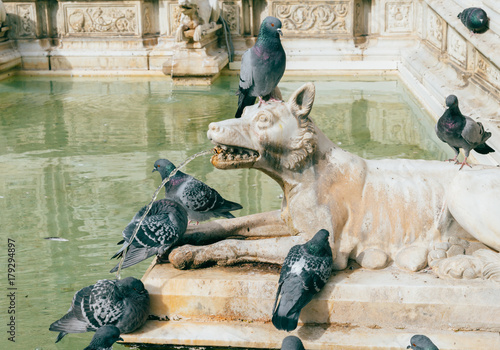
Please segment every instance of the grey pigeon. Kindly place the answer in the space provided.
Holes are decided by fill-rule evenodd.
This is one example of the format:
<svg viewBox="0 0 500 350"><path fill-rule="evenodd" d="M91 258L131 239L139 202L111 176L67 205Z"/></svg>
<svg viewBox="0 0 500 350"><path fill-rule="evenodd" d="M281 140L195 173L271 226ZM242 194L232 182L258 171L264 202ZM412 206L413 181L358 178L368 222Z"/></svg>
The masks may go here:
<svg viewBox="0 0 500 350"><path fill-rule="evenodd" d="M239 95L238 102L238 108L235 117L240 118L245 107L254 104L258 96L261 104L265 98L266 99L277 97L281 98L281 93L277 96L270 96L277 86L283 75L286 67L286 55L281 43L280 37L282 24L280 20L271 16L267 16L263 21L255 45L243 54L241 62L239 89L237 93Z"/></svg>
<svg viewBox="0 0 500 350"><path fill-rule="evenodd" d="M133 277L128 277L121 280L109 280L105 279L97 281L94 285L87 286L75 293L71 306L66 315L61 318L50 325L49 330L53 331L60 332L56 340L57 344L67 333L82 333L90 331L95 331L106 325L115 325L120 331L120 333L130 333L142 326L146 321L149 315L149 308L150 300L148 292L141 281Z"/></svg>
<svg viewBox="0 0 500 350"><path fill-rule="evenodd" d="M112 350L112 346L117 340L124 341L120 336L120 330L116 326L110 325L106 325L99 328L94 335L89 345L83 350Z"/></svg>
<svg viewBox="0 0 500 350"><path fill-rule="evenodd" d="M124 239L117 244L123 244L123 246L112 258L121 258L126 245L128 248L121 268L126 268L136 264L154 255L162 256L168 250L174 246L182 237L186 230L188 222L187 213L183 206L173 200L165 199L154 201L151 208L142 222L138 231L132 244L130 242L133 233L147 207L145 206L135 214L132 220L122 232ZM117 264L110 272L117 271L119 264Z"/></svg>
<svg viewBox="0 0 500 350"><path fill-rule="evenodd" d="M284 338L282 342L281 350L305 350L302 342L299 337L293 336L291 335Z"/></svg>
<svg viewBox="0 0 500 350"><path fill-rule="evenodd" d="M413 335L410 341L410 345L406 347L408 348L406 349L423 350L439 350L437 346L426 336L424 335Z"/></svg>
<svg viewBox="0 0 500 350"><path fill-rule="evenodd" d="M466 27L473 33L485 33L488 29L489 20L487 14L483 9L476 7L471 7L465 9L461 12L457 16Z"/></svg>
<svg viewBox="0 0 500 350"><path fill-rule="evenodd" d="M485 143L491 137L491 133L485 131L483 125L479 122L475 121L469 117L462 115L458 105L458 98L454 95L449 95L446 99L446 103L447 109L437 122L435 129L438 138L452 147L455 152L455 158L447 160L457 162L457 158L461 148L464 150L465 158L461 165L460 170L466 165L470 166L467 162L468 155L472 149L481 154L487 154L496 151Z"/></svg>
<svg viewBox="0 0 500 350"><path fill-rule="evenodd" d="M166 198L172 199L183 205L187 211L189 220L198 222L217 217L234 218L230 211L242 209L240 204L226 200L214 189L191 176L178 170L173 177L165 184L165 194ZM154 164L153 172L157 170L160 174L163 181L172 171L177 167L166 159L159 159Z"/></svg>
<svg viewBox="0 0 500 350"><path fill-rule="evenodd" d="M276 298L273 310L272 322L277 329L282 330L291 331L296 328L301 310L312 300L313 296L321 290L328 280L332 271L333 263L332 253L328 238L330 233L324 229L317 232L313 238L304 244L293 246L286 257L281 270Z"/></svg>

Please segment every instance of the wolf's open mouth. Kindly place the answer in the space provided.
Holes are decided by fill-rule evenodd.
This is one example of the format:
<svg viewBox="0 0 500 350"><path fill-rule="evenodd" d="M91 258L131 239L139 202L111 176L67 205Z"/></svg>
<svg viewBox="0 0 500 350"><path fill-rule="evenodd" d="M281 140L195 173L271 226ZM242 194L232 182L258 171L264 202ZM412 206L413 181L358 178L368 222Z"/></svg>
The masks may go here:
<svg viewBox="0 0 500 350"><path fill-rule="evenodd" d="M213 148L214 154L211 159L212 164L218 168L243 167L249 167L256 162L259 157L259 153L256 151L240 147L218 144Z"/></svg>

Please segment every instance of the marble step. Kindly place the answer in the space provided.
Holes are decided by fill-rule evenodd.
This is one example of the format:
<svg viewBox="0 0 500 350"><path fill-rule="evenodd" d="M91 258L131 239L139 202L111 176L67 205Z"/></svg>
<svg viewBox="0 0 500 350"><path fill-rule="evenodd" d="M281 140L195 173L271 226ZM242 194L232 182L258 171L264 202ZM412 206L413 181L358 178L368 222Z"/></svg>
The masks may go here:
<svg viewBox="0 0 500 350"><path fill-rule="evenodd" d="M334 273L325 287L302 311L297 330L293 332L309 343L308 349L392 349L401 348L413 334L425 334L438 341L443 349L467 349L500 348L500 284L491 281L473 280L446 280L438 278L431 272L408 273L395 267L374 271L359 268L354 263L346 270ZM286 333L275 329L270 321L279 275L279 266L249 264L233 267L214 267L196 270L176 270L171 264L151 265L142 279L150 294L152 314L163 321L150 321L137 333L123 336L127 343L138 343L257 348L277 348Z"/></svg>

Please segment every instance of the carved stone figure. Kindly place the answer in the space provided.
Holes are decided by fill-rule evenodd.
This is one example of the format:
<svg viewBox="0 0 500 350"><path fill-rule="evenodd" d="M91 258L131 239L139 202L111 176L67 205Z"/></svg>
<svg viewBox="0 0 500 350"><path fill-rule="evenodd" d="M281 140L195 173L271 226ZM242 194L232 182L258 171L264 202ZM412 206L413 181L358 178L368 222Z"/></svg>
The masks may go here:
<svg viewBox="0 0 500 350"><path fill-rule="evenodd" d="M0 0L0 28L6 25L7 15L5 7L3 4L2 0Z"/></svg>
<svg viewBox="0 0 500 350"><path fill-rule="evenodd" d="M177 42L185 41L189 38L186 34L187 31L194 30L192 37L194 41L200 41L205 31L215 27L216 22L219 18L220 14L219 4L218 0L178 0L179 8L181 12L180 20L180 24L177 29L175 38Z"/></svg>
<svg viewBox="0 0 500 350"><path fill-rule="evenodd" d="M497 278L495 273L500 266L500 255L485 245L498 251L500 247L500 168L476 165L471 169L458 170L451 164L439 161L394 159L390 160L366 160L339 148L318 129L309 116L315 96L314 84L310 83L299 88L287 102L275 102L247 107L243 117L209 124L208 136L216 146L212 164L219 169L252 168L261 170L279 183L284 193L281 211L258 214L234 219L215 221L187 230L185 243L197 243L179 247L170 254L169 259L177 268L194 268L213 263L223 265L247 261L282 263L291 246L307 241L320 229L329 230L335 270L345 269L349 259L355 259L364 268L379 269L394 261L399 267L412 271L423 269L429 264L440 274L457 278ZM264 238L247 240L225 239L236 236ZM207 246L199 244L214 243Z"/></svg>

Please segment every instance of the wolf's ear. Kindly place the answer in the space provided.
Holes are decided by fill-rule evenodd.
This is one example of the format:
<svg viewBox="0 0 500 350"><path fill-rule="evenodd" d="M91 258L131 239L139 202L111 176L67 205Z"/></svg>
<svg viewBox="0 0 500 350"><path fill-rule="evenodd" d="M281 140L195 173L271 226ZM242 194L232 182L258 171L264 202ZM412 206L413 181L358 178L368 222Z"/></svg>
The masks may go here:
<svg viewBox="0 0 500 350"><path fill-rule="evenodd" d="M311 110L314 101L315 93L315 87L313 83L307 83L301 87L293 93L288 102L294 115L297 117L304 118L308 116Z"/></svg>

